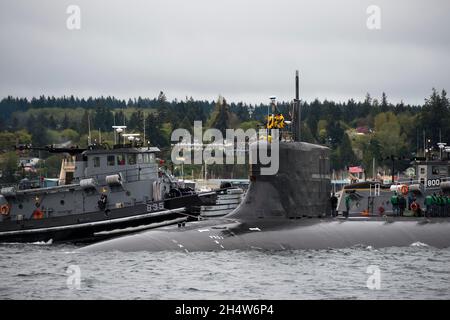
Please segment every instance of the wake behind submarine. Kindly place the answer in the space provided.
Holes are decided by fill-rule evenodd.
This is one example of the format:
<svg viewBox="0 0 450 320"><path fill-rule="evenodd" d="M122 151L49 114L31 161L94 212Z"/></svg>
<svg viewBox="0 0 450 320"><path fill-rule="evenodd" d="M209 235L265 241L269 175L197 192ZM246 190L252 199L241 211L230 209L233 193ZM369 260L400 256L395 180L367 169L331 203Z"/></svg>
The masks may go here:
<svg viewBox="0 0 450 320"><path fill-rule="evenodd" d="M444 218L376 216L339 218L329 216L330 209L329 200L331 188L329 156L330 150L326 147L299 141L299 117L298 88L294 110L293 128L295 140L279 142L279 169L275 175L261 175L262 165L258 164L250 166L250 185L245 197L239 207L224 217L205 220L188 222L183 226L169 226L97 243L80 249L84 252L117 250L118 251L156 251L175 250L184 252L226 250L281 250L343 248L359 245L377 248L395 246L408 246L418 242L439 248L450 247L450 219ZM258 143L254 143L250 148L258 148Z"/></svg>

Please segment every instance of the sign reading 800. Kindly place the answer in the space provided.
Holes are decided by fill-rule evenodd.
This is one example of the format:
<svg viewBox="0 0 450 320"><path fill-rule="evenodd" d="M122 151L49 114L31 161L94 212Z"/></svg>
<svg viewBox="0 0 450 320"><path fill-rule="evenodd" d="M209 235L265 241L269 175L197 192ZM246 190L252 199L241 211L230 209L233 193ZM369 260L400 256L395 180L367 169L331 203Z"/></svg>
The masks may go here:
<svg viewBox="0 0 450 320"><path fill-rule="evenodd" d="M440 179L428 179L427 182L427 187L440 186Z"/></svg>

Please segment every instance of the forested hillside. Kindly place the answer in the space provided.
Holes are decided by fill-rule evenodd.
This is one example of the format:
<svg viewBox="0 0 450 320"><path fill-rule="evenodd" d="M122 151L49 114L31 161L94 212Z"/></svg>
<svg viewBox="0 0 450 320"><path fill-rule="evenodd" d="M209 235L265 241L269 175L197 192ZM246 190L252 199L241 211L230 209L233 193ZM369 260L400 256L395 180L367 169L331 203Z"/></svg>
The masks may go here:
<svg viewBox="0 0 450 320"><path fill-rule="evenodd" d="M257 105L229 102L221 98L216 101L201 101L188 98L182 101L167 101L163 92L157 97L122 100L111 97L81 99L73 96L56 98L43 96L29 100L24 98L6 97L0 101L0 148L3 170L7 170L6 165L13 162L10 158L15 156L12 150L13 145L19 143L31 143L35 145L55 144L69 141L80 146L85 146L88 140L87 136L90 122L92 140L100 138L111 143L113 139L111 128L113 124L126 124L129 132L143 132L144 122L147 137L153 145L167 150L170 145L170 134L174 128L191 129L195 120L202 120L205 127L215 127L221 130L228 128L256 128L264 123L268 105ZM424 139L429 140L428 145L434 145L441 140L450 143L450 106L445 90L438 91L433 89L422 105L392 104L384 92L381 98L374 98L367 94L364 101L349 100L345 102L321 101L317 99L311 102L302 101L302 140L327 145L332 149L332 167L336 170L355 165L371 168L374 157L378 166L389 166L388 156L394 156L407 159L423 151ZM280 102L277 108L289 119L290 102ZM408 165L407 161L400 162L399 167L405 169Z"/></svg>

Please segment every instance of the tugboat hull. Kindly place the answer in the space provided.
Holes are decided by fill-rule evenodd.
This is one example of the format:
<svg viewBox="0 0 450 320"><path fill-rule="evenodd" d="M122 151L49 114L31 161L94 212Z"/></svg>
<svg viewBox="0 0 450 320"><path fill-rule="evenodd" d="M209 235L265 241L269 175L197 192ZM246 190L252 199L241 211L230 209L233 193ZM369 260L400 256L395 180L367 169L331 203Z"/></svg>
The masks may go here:
<svg viewBox="0 0 450 320"><path fill-rule="evenodd" d="M106 231L129 229L132 233L132 228L141 226L154 227L176 223L182 218L186 220L188 216L185 212L187 207L199 201L197 195L193 195L145 204L136 205L131 207L121 208L95 212L37 219L3 221L0 227L0 242L34 242L41 241L46 242L50 241L55 242L90 242L107 239L116 235L118 233L109 233ZM121 234L128 233L124 230Z"/></svg>

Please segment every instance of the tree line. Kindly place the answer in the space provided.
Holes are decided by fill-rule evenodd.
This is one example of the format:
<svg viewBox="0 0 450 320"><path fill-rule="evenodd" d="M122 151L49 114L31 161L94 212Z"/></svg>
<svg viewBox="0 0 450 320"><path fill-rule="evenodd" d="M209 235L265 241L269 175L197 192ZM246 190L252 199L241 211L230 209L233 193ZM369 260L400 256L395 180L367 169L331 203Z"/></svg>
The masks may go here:
<svg viewBox="0 0 450 320"><path fill-rule="evenodd" d="M257 128L264 125L269 104L228 103L222 96L216 101L196 100L191 97L181 100L168 101L162 91L158 96L153 98L119 99L113 97L79 98L73 96L56 98L43 96L30 99L9 96L0 100L0 152L7 153L15 143L31 143L35 145L43 145L69 141L82 146L86 145L89 128L93 139L112 140L111 126L126 124L129 131L143 132L145 127L146 137L153 145L163 148L170 148L170 133L177 128L191 129L195 121L202 121L205 127L215 127L222 131L228 128ZM368 93L363 101L350 100L343 102L316 99L310 102L302 101L302 141L324 144L331 148L331 163L334 170L342 170L348 166L361 165L369 171L374 158L378 167L387 167L390 163L389 157L394 156L406 160L399 163L399 169L405 169L409 164L407 160L424 152L424 138L430 147L440 141L450 143L450 106L446 91L433 89L430 96L424 99L424 103L419 105L401 103L391 104L384 92L379 100ZM279 102L276 107L289 120L292 102Z"/></svg>

